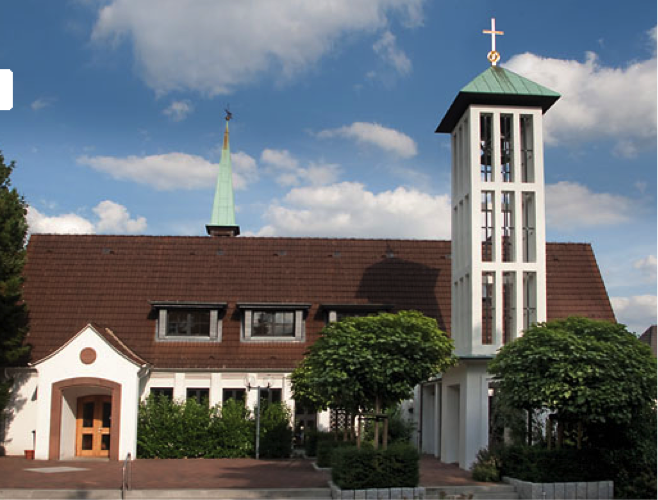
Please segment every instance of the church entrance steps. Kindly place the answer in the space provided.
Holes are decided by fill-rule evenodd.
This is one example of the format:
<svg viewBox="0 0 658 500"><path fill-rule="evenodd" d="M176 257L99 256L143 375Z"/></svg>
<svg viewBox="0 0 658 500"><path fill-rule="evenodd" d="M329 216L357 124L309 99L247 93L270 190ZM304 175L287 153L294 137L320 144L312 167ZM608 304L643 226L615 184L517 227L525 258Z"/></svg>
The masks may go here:
<svg viewBox="0 0 658 500"><path fill-rule="evenodd" d="M463 486L426 486L426 497L428 500L432 499L443 499L447 500L458 499L494 499L518 499L519 497L514 487L507 485L490 484L485 486L481 485Z"/></svg>

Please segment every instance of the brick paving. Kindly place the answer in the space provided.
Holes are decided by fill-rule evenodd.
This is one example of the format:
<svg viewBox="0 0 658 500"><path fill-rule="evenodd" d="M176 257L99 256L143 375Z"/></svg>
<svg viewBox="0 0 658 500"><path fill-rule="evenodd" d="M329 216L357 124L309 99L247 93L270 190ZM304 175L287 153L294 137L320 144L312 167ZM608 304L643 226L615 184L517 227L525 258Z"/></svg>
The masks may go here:
<svg viewBox="0 0 658 500"><path fill-rule="evenodd" d="M297 459L285 460L223 459L205 460L201 459L177 460L137 460L132 463L132 489L211 489L234 488L254 489L267 488L326 488L330 476L326 472L316 471L312 466L312 460ZM0 462L0 489L26 488L31 489L120 489L122 462L101 460L43 461L12 457L1 457ZM450 486L485 485L471 480L469 472L461 470L455 464L445 464L430 456L423 456L420 465L420 485L425 486ZM71 467L88 469L84 471L48 473L29 471L25 469L44 468L49 467Z"/></svg>

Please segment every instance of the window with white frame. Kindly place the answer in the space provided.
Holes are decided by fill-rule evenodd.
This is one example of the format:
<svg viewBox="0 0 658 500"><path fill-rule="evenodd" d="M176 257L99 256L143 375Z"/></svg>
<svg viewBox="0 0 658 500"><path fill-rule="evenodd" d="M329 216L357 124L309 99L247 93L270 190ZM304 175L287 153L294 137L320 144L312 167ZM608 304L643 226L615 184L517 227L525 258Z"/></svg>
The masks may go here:
<svg viewBox="0 0 658 500"><path fill-rule="evenodd" d="M226 303L165 302L155 301L151 305L157 310L156 334L157 340L198 341L221 341L222 324L221 319L226 307Z"/></svg>
<svg viewBox="0 0 658 500"><path fill-rule="evenodd" d="M304 316L311 304L249 304L239 303L238 308L243 311L242 318L242 341L304 341L305 335Z"/></svg>

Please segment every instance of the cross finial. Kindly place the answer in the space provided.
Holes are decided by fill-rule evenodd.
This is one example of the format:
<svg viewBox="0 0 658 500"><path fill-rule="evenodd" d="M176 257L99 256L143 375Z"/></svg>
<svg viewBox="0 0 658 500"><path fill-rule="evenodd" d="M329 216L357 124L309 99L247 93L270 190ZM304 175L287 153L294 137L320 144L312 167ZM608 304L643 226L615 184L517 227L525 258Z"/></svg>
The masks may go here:
<svg viewBox="0 0 658 500"><path fill-rule="evenodd" d="M497 63L500 59L500 54L496 50L496 46L495 39L496 35L504 35L504 31L496 31L495 26L495 18L491 18L491 30L483 30L483 34L491 34L492 47L490 51L487 56L487 59L491 62L492 66L496 66Z"/></svg>

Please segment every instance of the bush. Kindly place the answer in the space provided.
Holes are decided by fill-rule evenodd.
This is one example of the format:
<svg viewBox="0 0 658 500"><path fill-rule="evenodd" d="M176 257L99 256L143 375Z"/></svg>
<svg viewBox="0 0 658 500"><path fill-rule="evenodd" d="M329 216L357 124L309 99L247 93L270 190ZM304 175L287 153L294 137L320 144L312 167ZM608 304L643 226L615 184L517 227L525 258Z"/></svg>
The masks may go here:
<svg viewBox="0 0 658 500"><path fill-rule="evenodd" d="M386 413L388 417L388 443L390 444L399 442L404 443L410 443L414 430L414 424L403 417L401 408L398 406L394 408L386 410ZM365 435L364 440L374 442L374 423L372 420L368 420L365 429ZM383 426L380 422L380 436L383 432Z"/></svg>
<svg viewBox="0 0 658 500"><path fill-rule="evenodd" d="M500 482L500 467L498 458L495 453L492 452L487 449L481 449L476 456L476 460L472 467L472 478L477 481L488 482Z"/></svg>
<svg viewBox="0 0 658 500"><path fill-rule="evenodd" d="M363 446L360 450L353 446L335 449L333 456L332 480L341 488L346 489L386 488L395 487L417 487L419 480L419 454L411 444L397 443L391 445L385 450L375 450L370 446Z"/></svg>
<svg viewBox="0 0 658 500"><path fill-rule="evenodd" d="M269 458L286 458L290 457L292 446L293 431L290 425L291 413L287 406L282 403L270 403L261 407L260 431L260 455Z"/></svg>
<svg viewBox="0 0 658 500"><path fill-rule="evenodd" d="M210 437L212 452L209 456L213 458L244 458L254 455L255 427L254 421L250 419L250 410L240 401L229 399L222 405L220 418L214 418L210 427L211 431Z"/></svg>
<svg viewBox="0 0 658 500"><path fill-rule="evenodd" d="M317 450L317 463L318 467L327 468L333 466L333 456L336 449L345 447L354 446L355 442L346 441L326 440L318 441Z"/></svg>
<svg viewBox="0 0 658 500"><path fill-rule="evenodd" d="M304 445L305 453L307 457L316 457L318 450L318 443L323 441L336 440L336 433L330 432L313 430L306 432Z"/></svg>

